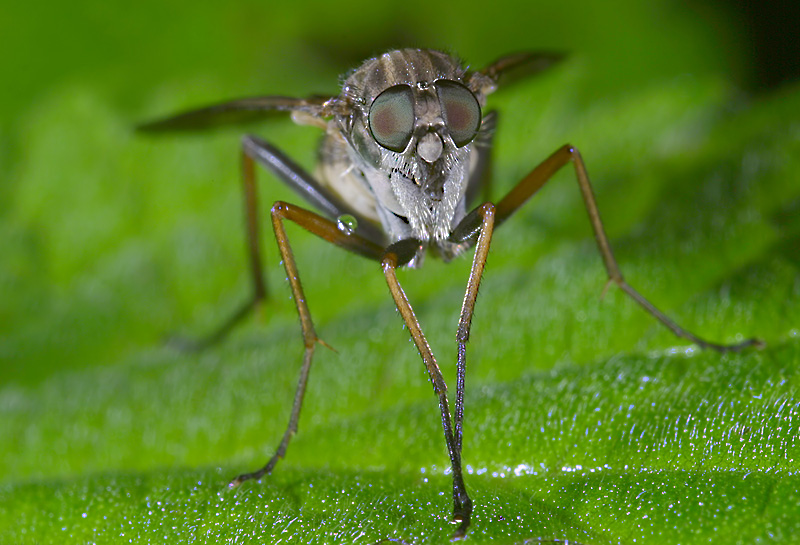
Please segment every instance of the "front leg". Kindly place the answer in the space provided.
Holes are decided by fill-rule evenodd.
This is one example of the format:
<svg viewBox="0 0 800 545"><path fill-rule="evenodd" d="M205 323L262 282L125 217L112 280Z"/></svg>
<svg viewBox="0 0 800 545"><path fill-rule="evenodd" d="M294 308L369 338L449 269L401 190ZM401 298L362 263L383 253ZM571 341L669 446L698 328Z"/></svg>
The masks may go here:
<svg viewBox="0 0 800 545"><path fill-rule="evenodd" d="M576 176L594 233L595 239L606 269L609 282L613 282L642 307L676 335L687 339L703 348L708 348L721 352L738 351L751 346L763 346L763 342L758 339L752 338L739 343L725 344L706 341L677 324L647 300L625 281L614 257L607 237L605 233L585 165L578 150L570 145L564 145L539 165L521 181L497 204L496 215L496 224L501 224L517 210L549 180L553 174L570 161L574 164Z"/></svg>
<svg viewBox="0 0 800 545"><path fill-rule="evenodd" d="M422 358L439 401L440 414L453 475L454 503L453 520L460 523L453 536L453 540L463 538L469 525L472 511L472 502L468 495L464 484L461 465L460 448L454 437L447 395L447 387L437 363L407 297L396 276L396 269L413 259L420 244L417 239L405 239L389 246L382 257L381 264L392 296L401 315Z"/></svg>
<svg viewBox="0 0 800 545"><path fill-rule="evenodd" d="M234 487L247 480L258 479L271 472L279 460L284 457L290 440L297 431L300 414L314 352L317 343L325 344L316 333L299 276L294 256L283 224L284 220L289 220L320 237L351 252L376 260L380 258L383 249L369 240L354 234L346 234L339 230L336 224L312 212L290 204L278 201L272 206L271 215L275 235L300 319L304 346L304 356L289 423L278 448L275 453L261 469L240 475L231 481L229 486Z"/></svg>
<svg viewBox="0 0 800 545"><path fill-rule="evenodd" d="M495 223L495 205L487 202L477 208L465 217L453 231L448 240L455 243L473 243L477 242L461 312L457 332L457 382L454 421L456 448L460 456L462 449L462 431L464 400L466 364L466 345L469 339L473 315L480 284L487 259Z"/></svg>

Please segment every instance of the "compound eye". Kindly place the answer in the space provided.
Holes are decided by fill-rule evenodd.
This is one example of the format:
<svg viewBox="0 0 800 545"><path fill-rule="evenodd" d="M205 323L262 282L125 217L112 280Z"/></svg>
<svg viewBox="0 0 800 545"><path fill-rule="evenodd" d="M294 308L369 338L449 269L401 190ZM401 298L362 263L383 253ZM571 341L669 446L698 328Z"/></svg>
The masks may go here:
<svg viewBox="0 0 800 545"><path fill-rule="evenodd" d="M392 151L401 152L406 148L411 137L415 120L411 88L407 85L401 84L388 88L375 98L370 108L368 119L370 132L375 140L383 147Z"/></svg>
<svg viewBox="0 0 800 545"><path fill-rule="evenodd" d="M481 111L480 106L474 94L466 87L458 82L447 80L438 80L435 84L447 127L452 138L457 147L463 147L474 139L480 127L481 121Z"/></svg>

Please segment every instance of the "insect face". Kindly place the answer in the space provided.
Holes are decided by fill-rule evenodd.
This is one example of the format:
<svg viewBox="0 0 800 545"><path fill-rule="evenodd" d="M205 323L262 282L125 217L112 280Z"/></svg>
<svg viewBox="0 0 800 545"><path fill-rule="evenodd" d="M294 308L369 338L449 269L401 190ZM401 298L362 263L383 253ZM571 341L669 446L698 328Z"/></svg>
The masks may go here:
<svg viewBox="0 0 800 545"><path fill-rule="evenodd" d="M368 61L347 78L339 101L348 104L347 113L339 117L338 126L348 146L347 152L355 169L360 172L376 199L377 212L392 241L413 237L421 241L423 246L432 245L440 254L451 256L458 252L446 240L455 225L464 217L466 209L466 190L478 153L475 148L482 129L485 77L477 73L468 75L453 58L437 52L417 50L398 50Z"/></svg>

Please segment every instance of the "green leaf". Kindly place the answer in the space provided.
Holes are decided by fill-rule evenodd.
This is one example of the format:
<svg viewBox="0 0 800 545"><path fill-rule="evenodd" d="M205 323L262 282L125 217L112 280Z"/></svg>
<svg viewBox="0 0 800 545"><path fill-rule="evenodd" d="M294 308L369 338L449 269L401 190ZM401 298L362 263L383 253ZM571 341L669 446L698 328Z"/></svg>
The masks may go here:
<svg viewBox="0 0 800 545"><path fill-rule="evenodd" d="M137 121L243 94L335 92L337 76L377 50L412 42L455 50L476 67L506 52L537 47L575 52L559 68L490 97L501 118L496 140L494 191L498 197L560 145L569 141L582 151L617 259L628 282L676 321L709 341L736 342L755 335L767 341L765 349L722 355L697 349L674 336L613 287L601 301L605 275L572 172L565 169L495 234L469 345L464 446L465 482L476 506L469 541L519 543L558 539L589 543L795 542L800 532L798 481L800 269L800 89L794 85L762 97L744 97L734 81L742 47L732 45L722 11L713 37L692 13L672 6L631 2L613 13L587 1L569 11L538 5L535 18L471 5L457 11L427 5L411 36L397 35L396 22L416 7L353 6L362 32L343 42L341 28L354 28L353 12L319 2L303 6L207 5L173 3L132 5L124 23L88 4L52 9L32 50L3 58L4 73L19 73L19 82L0 91L0 476L0 543L288 542L441 543L451 536L452 489L435 396L375 264L344 254L296 228L289 232L318 332L337 352L318 348L297 436L273 475L230 491L229 479L264 463L276 448L287 422L303 350L296 315L272 240L264 241L272 297L259 319L249 320L223 344L196 355L182 354L163 345L166 334L202 335L235 309L249 292L237 180L240 129L148 139L131 131ZM430 259L422 270L399 273L447 380L454 383L454 336L470 259L445 265ZM283 120L251 127L311 168L318 131ZM12 17L0 17L0 34L15 45L40 15L33 5L14 4ZM293 195L262 174L262 205Z"/></svg>

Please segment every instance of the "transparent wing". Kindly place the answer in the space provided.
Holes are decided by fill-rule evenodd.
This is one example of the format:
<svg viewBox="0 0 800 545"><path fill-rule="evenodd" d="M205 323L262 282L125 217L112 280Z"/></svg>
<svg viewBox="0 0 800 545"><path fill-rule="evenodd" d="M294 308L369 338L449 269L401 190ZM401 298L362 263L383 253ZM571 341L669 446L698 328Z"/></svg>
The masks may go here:
<svg viewBox="0 0 800 545"><path fill-rule="evenodd" d="M279 112L294 111L303 112L315 117L326 115L324 105L332 98L328 96L313 96L306 98L296 98L277 96L263 96L237 99L185 112L137 125L137 130L149 132L192 130L206 129L224 125L251 122Z"/></svg>

